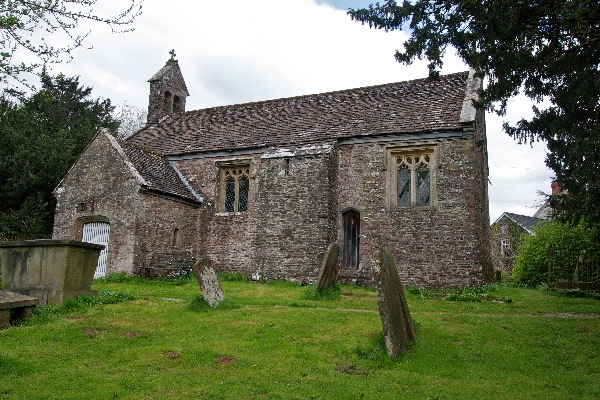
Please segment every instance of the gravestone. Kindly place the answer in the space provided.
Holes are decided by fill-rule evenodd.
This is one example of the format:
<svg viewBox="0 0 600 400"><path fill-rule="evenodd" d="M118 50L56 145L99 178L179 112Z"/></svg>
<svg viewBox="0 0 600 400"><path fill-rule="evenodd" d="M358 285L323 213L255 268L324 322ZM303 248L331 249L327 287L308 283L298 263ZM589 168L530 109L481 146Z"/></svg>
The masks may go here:
<svg viewBox="0 0 600 400"><path fill-rule="evenodd" d="M2 289L37 298L39 307L51 304L59 306L71 298L83 295L96 295L97 291L91 289L95 270L97 266L99 255L104 246L95 244L71 240L39 239L16 242L6 242L0 243L0 274L2 278Z"/></svg>
<svg viewBox="0 0 600 400"><path fill-rule="evenodd" d="M382 322L387 353L389 357L396 358L405 353L408 348L408 342L415 338L415 333L412 318L407 304L403 286L393 257L385 246L380 252L378 258L374 260L372 265L375 279L380 315Z"/></svg>
<svg viewBox="0 0 600 400"><path fill-rule="evenodd" d="M213 262L207 259L200 259L195 263L193 268L201 290L203 297L208 304L214 308L224 299L224 295L215 271Z"/></svg>
<svg viewBox="0 0 600 400"><path fill-rule="evenodd" d="M30 317L33 313L35 308L38 304L38 299L36 298L4 290L0 290L0 329L7 327L12 320L25 319Z"/></svg>
<svg viewBox="0 0 600 400"><path fill-rule="evenodd" d="M322 262L316 285L316 290L320 291L334 286L337 279L337 275L338 269L341 250L339 244L335 243L331 243L328 247Z"/></svg>

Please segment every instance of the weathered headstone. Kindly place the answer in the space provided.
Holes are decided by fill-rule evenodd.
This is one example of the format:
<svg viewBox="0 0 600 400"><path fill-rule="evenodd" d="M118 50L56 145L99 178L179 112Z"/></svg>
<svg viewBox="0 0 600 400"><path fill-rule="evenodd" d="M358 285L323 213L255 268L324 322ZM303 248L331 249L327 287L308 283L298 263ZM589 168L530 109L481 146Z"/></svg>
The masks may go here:
<svg viewBox="0 0 600 400"><path fill-rule="evenodd" d="M215 271L213 262L207 259L201 259L196 262L193 268L203 296L205 300L211 307L215 307L224 299L224 295Z"/></svg>
<svg viewBox="0 0 600 400"><path fill-rule="evenodd" d="M373 270L375 279L380 315L382 322L387 353L389 357L396 358L403 354L407 351L409 340L414 339L415 335L414 327L411 315L407 304L403 286L393 257L387 248L384 247L380 252L378 258L373 261Z"/></svg>
<svg viewBox="0 0 600 400"><path fill-rule="evenodd" d="M339 244L335 243L331 243L328 247L322 262L316 285L316 290L321 291L327 288L334 286L336 281L341 250Z"/></svg>

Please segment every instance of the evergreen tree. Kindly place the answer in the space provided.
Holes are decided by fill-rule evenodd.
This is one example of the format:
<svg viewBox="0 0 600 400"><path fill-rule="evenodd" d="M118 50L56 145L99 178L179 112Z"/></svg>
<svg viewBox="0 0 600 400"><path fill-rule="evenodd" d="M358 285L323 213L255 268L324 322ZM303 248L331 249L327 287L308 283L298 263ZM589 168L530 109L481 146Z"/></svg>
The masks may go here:
<svg viewBox="0 0 600 400"><path fill-rule="evenodd" d="M83 150L102 127L108 128L115 133L119 125L112 117L113 108L109 100L91 99L91 88L80 86L78 79L59 75L55 77L42 76L41 90L30 97L17 100L4 98L0 100L0 196L0 236L17 237L50 237L52 230L55 201L52 192Z"/></svg>
<svg viewBox="0 0 600 400"><path fill-rule="evenodd" d="M409 65L416 58L429 60L430 77L435 78L442 63L442 58L448 47L453 47L465 62L488 79L481 105L502 115L506 112L507 100L521 91L536 102L547 100L550 105L543 109L534 106L534 116L529 120L522 119L514 126L504 125L504 131L520 142L546 141L549 151L546 160L547 166L553 170L565 194L550 198L555 217L576 224L583 216L589 225L600 227L600 3L596 0L548 0L528 1L506 0L424 0L404 1L400 6L396 1L388 0L381 4L370 5L367 9L350 10L349 14L354 20L366 23L371 27L388 30L410 29L410 37L404 44L404 51L396 51L396 60Z"/></svg>

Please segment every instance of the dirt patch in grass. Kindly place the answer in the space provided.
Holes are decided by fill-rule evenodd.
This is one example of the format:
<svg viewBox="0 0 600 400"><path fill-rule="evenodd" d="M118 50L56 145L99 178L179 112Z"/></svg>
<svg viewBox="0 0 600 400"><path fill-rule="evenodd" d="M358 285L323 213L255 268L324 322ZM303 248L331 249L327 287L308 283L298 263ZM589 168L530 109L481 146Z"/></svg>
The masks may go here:
<svg viewBox="0 0 600 400"><path fill-rule="evenodd" d="M180 357L180 354L176 352L168 351L170 352L165 352L161 353L161 355L166 357L172 360Z"/></svg>
<svg viewBox="0 0 600 400"><path fill-rule="evenodd" d="M576 319L600 319L600 314L596 313L554 313L550 314L542 314L543 317L553 318Z"/></svg>
<svg viewBox="0 0 600 400"><path fill-rule="evenodd" d="M89 328L83 328L85 329L81 330L81 333L85 334L94 335L100 334L104 332L105 331Z"/></svg>
<svg viewBox="0 0 600 400"><path fill-rule="evenodd" d="M220 365L226 364L230 364L236 361L236 358L235 358L231 356L219 356L217 359L217 364L222 364Z"/></svg>
<svg viewBox="0 0 600 400"><path fill-rule="evenodd" d="M592 333L592 331L589 326L583 325L582 325L579 330L578 333L583 335L587 335Z"/></svg>
<svg viewBox="0 0 600 400"><path fill-rule="evenodd" d="M348 364L346 365L339 365L335 367L335 370L346 374L357 375L368 375L368 371L364 369L360 368L353 364Z"/></svg>

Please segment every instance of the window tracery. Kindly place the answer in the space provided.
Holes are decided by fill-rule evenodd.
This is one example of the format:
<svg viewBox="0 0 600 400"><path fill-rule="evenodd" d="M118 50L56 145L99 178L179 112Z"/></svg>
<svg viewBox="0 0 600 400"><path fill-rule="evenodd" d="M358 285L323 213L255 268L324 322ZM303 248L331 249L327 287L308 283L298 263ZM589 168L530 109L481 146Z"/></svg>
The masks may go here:
<svg viewBox="0 0 600 400"><path fill-rule="evenodd" d="M388 199L390 208L433 207L435 202L434 189L435 189L434 180L435 148L429 147L424 148L411 148L389 149L388 158L390 164L389 183L389 194Z"/></svg>
<svg viewBox="0 0 600 400"><path fill-rule="evenodd" d="M230 213L237 212L247 212L249 204L250 180L249 181L250 171L250 165L221 167L220 172L220 178L221 186L220 195L221 193L220 207L221 211Z"/></svg>
<svg viewBox="0 0 600 400"><path fill-rule="evenodd" d="M431 149L418 152L414 151L395 155L395 178L396 188L395 192L396 200L396 207L404 208L407 207L422 207L431 205L432 181L432 173L433 155Z"/></svg>

